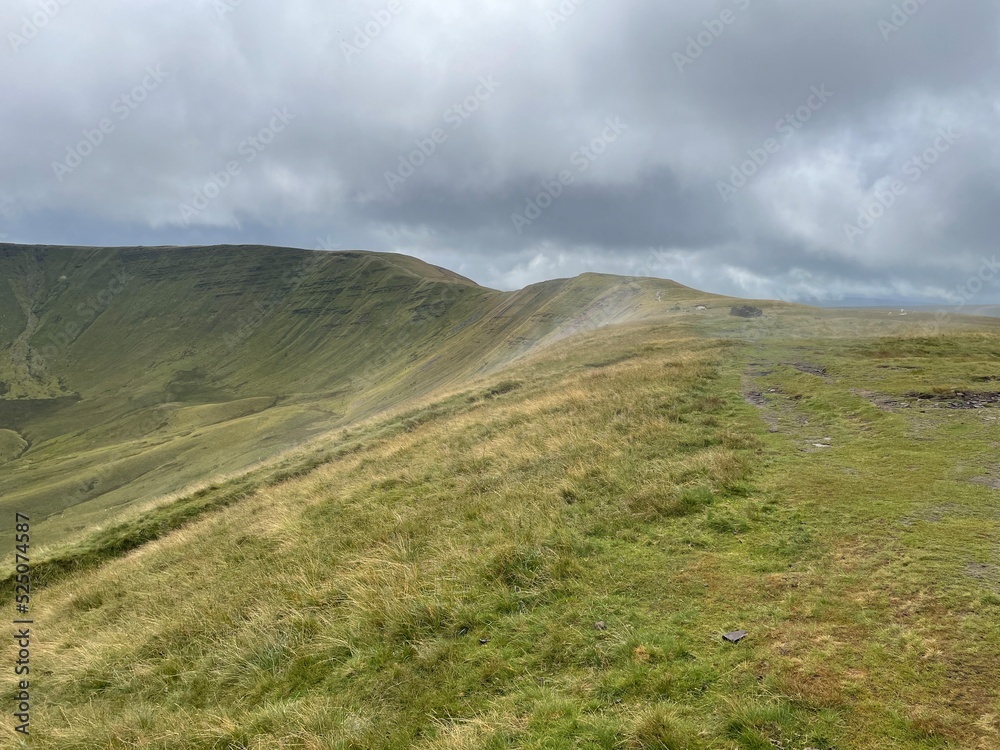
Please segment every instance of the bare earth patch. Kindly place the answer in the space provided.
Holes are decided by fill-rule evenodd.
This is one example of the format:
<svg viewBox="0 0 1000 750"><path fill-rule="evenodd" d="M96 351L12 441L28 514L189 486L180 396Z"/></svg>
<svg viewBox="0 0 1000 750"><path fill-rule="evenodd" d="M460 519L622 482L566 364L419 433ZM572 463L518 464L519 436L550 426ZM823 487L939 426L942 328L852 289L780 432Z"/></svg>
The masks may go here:
<svg viewBox="0 0 1000 750"><path fill-rule="evenodd" d="M921 392L909 392L907 397L917 400L918 405L925 405L956 409L973 409L1000 406L1000 392L975 392L955 391L951 393L942 394Z"/></svg>
<svg viewBox="0 0 1000 750"><path fill-rule="evenodd" d="M768 426L769 432L774 433L781 431L781 423L774 404L768 401L765 393L780 393L780 388L770 388L765 391L759 390L752 378L761 373L753 371L760 369L755 367L742 376L741 393L746 402L758 408L762 418Z"/></svg>
<svg viewBox="0 0 1000 750"><path fill-rule="evenodd" d="M966 567L966 573L971 577L993 588L1000 587L1000 565L978 563L969 563Z"/></svg>
<svg viewBox="0 0 1000 750"><path fill-rule="evenodd" d="M994 408L1000 405L1000 392L984 392L956 391L948 393L910 392L901 397L863 390L852 389L852 393L865 398L879 408L886 411L913 408L921 409L936 408L959 409L973 409Z"/></svg>
<svg viewBox="0 0 1000 750"><path fill-rule="evenodd" d="M1000 490L1000 478L994 477L987 477L975 477L970 480L972 483L988 487L993 489Z"/></svg>
<svg viewBox="0 0 1000 750"><path fill-rule="evenodd" d="M901 518L900 523L904 526L912 526L915 522L938 523L951 519L980 519L991 520L1000 519L1000 509L984 507L978 507L974 508L954 503L944 503L925 508L916 513Z"/></svg>
<svg viewBox="0 0 1000 750"><path fill-rule="evenodd" d="M826 368L802 362L792 363L793 367L801 372L814 375L825 379L829 379Z"/></svg>

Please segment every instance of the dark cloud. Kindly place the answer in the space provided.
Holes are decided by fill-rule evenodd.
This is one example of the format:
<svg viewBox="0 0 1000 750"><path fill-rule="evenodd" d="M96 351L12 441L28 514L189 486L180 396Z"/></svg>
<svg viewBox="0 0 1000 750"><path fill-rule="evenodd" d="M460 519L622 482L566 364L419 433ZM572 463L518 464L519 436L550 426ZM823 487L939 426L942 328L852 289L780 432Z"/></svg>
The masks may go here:
<svg viewBox="0 0 1000 750"><path fill-rule="evenodd" d="M95 244L259 242L310 247L358 247L412 253L495 286L509 287L589 270L664 275L715 291L756 296L944 298L993 255L1000 182L998 43L1000 8L993 0L807 3L790 0L621 0L541 0L416 3L382 0L339 6L308 0L271 5L234 0L132 3L16 0L0 9L0 91L7 106L0 148L0 233L15 241ZM944 131L960 135L932 160L912 171ZM512 213L530 217L543 192L559 193L527 223L512 222ZM905 186L888 206L875 205L894 180ZM1000 286L982 291L983 303L1000 299ZM878 216L853 237L866 212ZM623 124L609 140L608 122Z"/></svg>

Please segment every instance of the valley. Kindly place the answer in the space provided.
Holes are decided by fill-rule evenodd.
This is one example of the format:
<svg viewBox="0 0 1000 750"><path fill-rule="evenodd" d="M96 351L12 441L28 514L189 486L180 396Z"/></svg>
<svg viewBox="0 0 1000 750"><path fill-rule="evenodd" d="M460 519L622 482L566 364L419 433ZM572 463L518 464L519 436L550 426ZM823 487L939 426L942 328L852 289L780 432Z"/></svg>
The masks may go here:
<svg viewBox="0 0 1000 750"><path fill-rule="evenodd" d="M990 317L887 316L880 310L821 309L759 300L760 318L730 315L737 302L661 280L587 275L504 294L402 256L222 248L193 257L173 249L132 251L33 250L44 280L34 301L35 333L24 339L26 314L9 305L2 322L7 348L42 352L46 375L19 380L0 402L0 476L5 514L36 513L32 747L256 748L692 748L697 749L992 748L1000 735L995 655L1000 647L1000 496L998 490L1000 324ZM47 336L73 314L58 285L90 277L98 289L117 276L130 278L71 341L51 352ZM747 638L731 644L721 636L741 629Z"/></svg>

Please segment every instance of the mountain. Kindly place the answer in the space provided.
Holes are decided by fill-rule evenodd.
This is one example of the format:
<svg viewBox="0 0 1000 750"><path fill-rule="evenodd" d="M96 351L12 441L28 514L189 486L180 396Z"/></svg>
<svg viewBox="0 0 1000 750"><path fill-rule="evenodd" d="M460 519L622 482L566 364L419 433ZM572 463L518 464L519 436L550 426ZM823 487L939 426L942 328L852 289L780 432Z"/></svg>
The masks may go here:
<svg viewBox="0 0 1000 750"><path fill-rule="evenodd" d="M30 669L5 683L5 745L36 750L322 748L353 750L520 748L670 749L990 748L1000 732L996 655L1000 649L1000 465L1000 319L758 303L762 316L734 317L736 302L660 280L587 275L500 293L411 258L373 253L320 253L274 248L3 248L0 252L2 359L0 500L12 549L14 513L21 513L21 571L8 554L2 595L27 601L0 654L0 670Z"/></svg>
<svg viewBox="0 0 1000 750"><path fill-rule="evenodd" d="M675 303L710 297L671 282L592 275L538 284L512 294L486 289L455 273L404 256L364 252L330 252L258 247L129 248L107 249L0 245L0 507L31 508L53 540L103 523L129 505L171 493L207 477L234 472L324 432L475 375L491 372L564 335L648 314L657 293Z"/></svg>

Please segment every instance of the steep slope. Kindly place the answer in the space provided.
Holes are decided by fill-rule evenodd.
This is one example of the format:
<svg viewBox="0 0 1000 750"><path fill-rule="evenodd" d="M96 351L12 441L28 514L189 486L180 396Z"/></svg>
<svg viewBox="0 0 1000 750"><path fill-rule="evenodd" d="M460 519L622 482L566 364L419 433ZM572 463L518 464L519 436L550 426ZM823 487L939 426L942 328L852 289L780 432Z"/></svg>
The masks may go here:
<svg viewBox="0 0 1000 750"><path fill-rule="evenodd" d="M591 277L536 287L505 297L490 319L519 351L521 335L562 337L493 374L427 395L396 414L378 416L317 438L304 452L177 502L182 513L218 493L228 494L225 509L191 516L185 526L131 552L71 563L44 579L33 606L32 747L74 750L97 748L296 748L462 750L467 748L726 749L983 750L997 746L1000 695L995 676L1000 600L995 555L1000 539L996 410L937 407L932 394L994 390L1000 351L1000 323L989 319L955 320L935 337L921 333L927 319L769 305L764 319L733 319L723 305L658 312L627 292L645 283L618 279L609 289ZM632 307L646 322L598 326L604 317L568 318L562 309L620 312ZM166 507L129 522L139 534L154 531ZM902 408L915 390L929 395L920 408ZM740 628L750 633L736 645L721 636ZM0 668L8 671L16 655L8 644ZM592 284L606 291L605 303L592 302Z"/></svg>
<svg viewBox="0 0 1000 750"><path fill-rule="evenodd" d="M51 541L113 519L124 506L170 492L210 476L239 470L311 437L476 374L490 372L564 335L637 316L660 295L678 300L702 294L665 282L589 275L537 285L513 294L486 289L454 273L404 256L359 252L335 253L260 247L146 248L105 249L0 245L0 464L0 510L29 509L40 519L52 519L43 529Z"/></svg>

